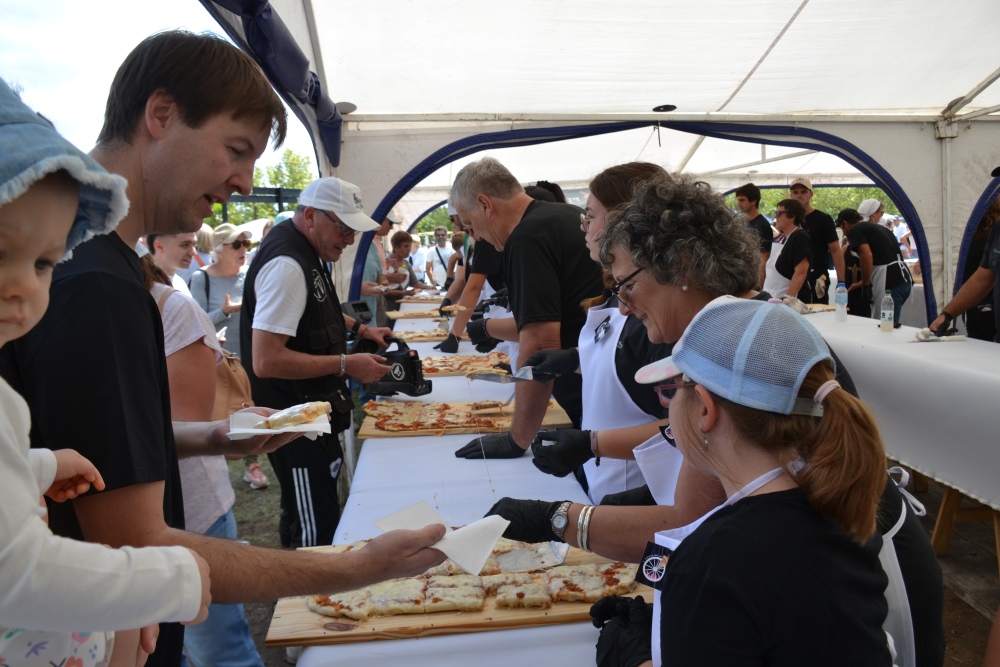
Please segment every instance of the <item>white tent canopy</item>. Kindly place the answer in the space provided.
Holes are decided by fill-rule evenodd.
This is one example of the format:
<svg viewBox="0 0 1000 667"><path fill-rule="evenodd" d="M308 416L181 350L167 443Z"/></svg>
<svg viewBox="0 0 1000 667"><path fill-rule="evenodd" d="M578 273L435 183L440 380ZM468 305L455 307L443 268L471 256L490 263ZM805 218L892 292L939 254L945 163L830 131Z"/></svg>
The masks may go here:
<svg viewBox="0 0 1000 667"><path fill-rule="evenodd" d="M783 183L798 175L812 176L814 183L873 183L885 189L914 227L925 263L929 310L951 293L964 233L978 203L1000 186L988 173L1000 163L1000 68L1000 4L992 0L964 0L950 6L926 0L763 0L752 3L724 0L526 2L513 0L504 3L385 0L374 3L346 3L333 0L201 0L236 41L255 54L278 89L312 130L323 175L337 175L362 187L368 211L378 217L394 206L409 220L445 197L454 174L465 162L493 153L524 183L540 179L581 185L606 166L639 158L700 175L724 190L750 180L761 185ZM347 255L338 264L338 288L344 294L360 275ZM279 76L295 54L314 76ZM341 120L330 101L357 107ZM652 113L654 106L676 105L672 113Z"/></svg>

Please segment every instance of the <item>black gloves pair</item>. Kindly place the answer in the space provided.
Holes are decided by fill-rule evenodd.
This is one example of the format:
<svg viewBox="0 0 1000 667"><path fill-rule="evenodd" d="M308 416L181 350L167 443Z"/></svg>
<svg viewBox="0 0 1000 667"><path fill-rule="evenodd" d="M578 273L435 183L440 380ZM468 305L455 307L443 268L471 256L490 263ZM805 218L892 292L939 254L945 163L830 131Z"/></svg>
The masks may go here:
<svg viewBox="0 0 1000 667"><path fill-rule="evenodd" d="M502 535L507 538L532 543L552 541L563 542L552 531L551 520L562 501L551 502L545 501L516 499L505 497L495 503L485 516L496 515L508 520L510 524Z"/></svg>
<svg viewBox="0 0 1000 667"><path fill-rule="evenodd" d="M457 353L459 348L459 338L453 333L449 333L445 340L432 348L447 353Z"/></svg>
<svg viewBox="0 0 1000 667"><path fill-rule="evenodd" d="M544 473L560 477L564 477L578 469L582 465L593 457L590 444L591 430L560 429L539 431L531 444L533 456L533 464Z"/></svg>
<svg viewBox="0 0 1000 667"><path fill-rule="evenodd" d="M486 330L486 324L488 320L484 319L470 320L466 326L466 331L471 342L476 346L476 350L482 353L487 353L493 350L501 341L490 336Z"/></svg>
<svg viewBox="0 0 1000 667"><path fill-rule="evenodd" d="M642 596L632 598L617 596L609 596L598 601L591 608L590 613L593 625L601 630L597 645L596 663L598 667L634 667L652 659L651 646L653 613L651 604L647 604Z"/></svg>
<svg viewBox="0 0 1000 667"><path fill-rule="evenodd" d="M558 350L539 350L530 356L519 365L523 366L531 366L533 370L533 379L540 382L552 381L556 376L573 374L579 369L580 363L578 348L571 348Z"/></svg>
<svg viewBox="0 0 1000 667"><path fill-rule="evenodd" d="M460 449L455 452L455 456L459 458L472 459L484 458L491 459L505 459L522 457L526 450L518 446L509 432L492 433L475 438Z"/></svg>

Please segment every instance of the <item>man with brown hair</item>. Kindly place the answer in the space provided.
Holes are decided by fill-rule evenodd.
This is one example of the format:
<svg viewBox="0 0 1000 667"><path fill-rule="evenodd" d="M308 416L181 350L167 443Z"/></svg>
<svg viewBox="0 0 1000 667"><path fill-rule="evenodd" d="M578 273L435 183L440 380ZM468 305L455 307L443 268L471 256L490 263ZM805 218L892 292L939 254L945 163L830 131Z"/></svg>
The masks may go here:
<svg viewBox="0 0 1000 667"><path fill-rule="evenodd" d="M832 217L826 213L813 208L811 204L813 193L811 181L803 176L792 180L789 190L791 197L803 204L807 213L803 227L809 235L813 249L810 270L806 281L812 293L813 298L811 302L828 304L830 289L828 271L831 258L838 277L838 282L844 282L846 278L843 253Z"/></svg>
<svg viewBox="0 0 1000 667"><path fill-rule="evenodd" d="M2 350L2 373L31 406L34 427L30 436L34 447L60 447L70 442L97 466L106 481L106 490L49 508L52 529L58 533L114 546L181 545L195 550L211 565L213 602L267 600L285 596L350 589L387 578L416 574L443 560L443 554L428 547L444 536L444 526L390 533L373 541L360 558L262 549L184 531L177 456L270 453L291 439L287 435L230 442L227 422L171 422L162 326L157 306L145 289L134 246L141 235L196 232L217 202L225 202L233 192L250 194L254 164L265 148L270 134L280 144L287 128L284 108L257 65L237 48L217 37L172 30L146 38L125 60L111 86L104 129L91 155L109 171L127 177L130 209L115 231L77 246L72 259L58 266L52 281L51 308L33 332ZM184 633L178 624L162 625L158 643L148 665L178 665ZM87 191L81 188L81 209L87 211Z"/></svg>

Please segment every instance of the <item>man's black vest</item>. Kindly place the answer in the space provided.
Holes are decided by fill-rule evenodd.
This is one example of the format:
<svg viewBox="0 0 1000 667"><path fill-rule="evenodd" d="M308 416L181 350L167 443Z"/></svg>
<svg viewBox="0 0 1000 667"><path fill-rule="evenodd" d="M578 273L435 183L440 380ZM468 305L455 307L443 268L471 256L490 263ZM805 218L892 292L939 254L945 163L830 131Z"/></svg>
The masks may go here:
<svg viewBox="0 0 1000 667"><path fill-rule="evenodd" d="M273 228L259 248L247 273L244 289L240 337L243 366L248 374L255 404L279 409L310 401L328 401L334 406L330 424L334 433L347 428L353 406L346 379L330 375L309 379L291 380L257 377L253 370L252 326L256 308L255 281L260 269L276 257L286 256L296 261L304 272L307 300L305 311L298 324L296 335L287 341L286 348L311 355L338 355L347 353L346 330L339 299L325 266L306 237L290 221Z"/></svg>

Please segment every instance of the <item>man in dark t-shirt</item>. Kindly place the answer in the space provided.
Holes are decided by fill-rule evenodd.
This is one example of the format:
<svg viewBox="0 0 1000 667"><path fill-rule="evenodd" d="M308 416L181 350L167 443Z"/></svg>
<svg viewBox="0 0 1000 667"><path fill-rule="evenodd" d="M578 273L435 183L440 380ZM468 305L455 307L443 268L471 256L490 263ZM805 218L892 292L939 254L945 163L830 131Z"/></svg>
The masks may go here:
<svg viewBox="0 0 1000 667"><path fill-rule="evenodd" d="M793 180L789 188L790 196L802 203L806 210L805 222L803 227L809 235L813 246L813 253L807 283L811 286L813 294L812 303L829 303L829 294L832 290L829 284L828 271L831 261L836 270L838 282L845 282L846 276L843 255L833 218L827 214L812 207L811 202L813 195L811 180L801 177Z"/></svg>
<svg viewBox="0 0 1000 667"><path fill-rule="evenodd" d="M751 227L755 229L760 237L761 277L758 286L763 284L765 268L771 252L774 235L769 221L758 210L761 193L759 188L752 183L748 183L735 190L736 201L739 209L743 214Z"/></svg>
<svg viewBox="0 0 1000 667"><path fill-rule="evenodd" d="M1000 224L994 224L989 236L978 268L962 286L949 303L941 310L941 314L931 323L929 328L936 332L948 329L953 320L982 301L992 288L993 292L993 310L998 332L993 341L1000 343ZM1000 167L993 172L994 177L1000 176Z"/></svg>
<svg viewBox="0 0 1000 667"><path fill-rule="evenodd" d="M885 227L868 221L862 221L859 213L853 209L844 209L838 216L837 224L842 227L852 250L859 256L864 295L866 299L870 293L870 316L877 319L881 316L879 305L886 290L892 294L894 305L894 321L898 327L902 306L909 297L912 289L912 278L900 255L898 244L892 232Z"/></svg>
<svg viewBox="0 0 1000 667"><path fill-rule="evenodd" d="M472 321L466 326L471 341L478 344L494 339L519 342L519 359L526 359L540 349L563 349L575 347L586 317L579 302L602 293L603 287L600 268L590 258L584 239L579 210L569 205L532 200L508 170L493 158L484 158L463 168L456 177L449 200L464 223L472 227L479 245L486 243L503 252L504 273L513 318ZM521 456L534 439L546 411L549 395L553 394L578 428L582 408L580 375L559 376L553 383L519 383L516 388L515 412L510 433L491 434L476 439L455 453L460 458L511 458Z"/></svg>

